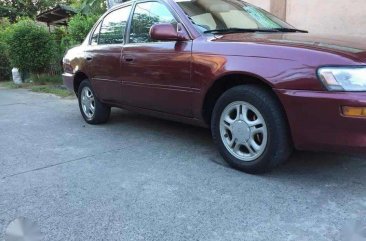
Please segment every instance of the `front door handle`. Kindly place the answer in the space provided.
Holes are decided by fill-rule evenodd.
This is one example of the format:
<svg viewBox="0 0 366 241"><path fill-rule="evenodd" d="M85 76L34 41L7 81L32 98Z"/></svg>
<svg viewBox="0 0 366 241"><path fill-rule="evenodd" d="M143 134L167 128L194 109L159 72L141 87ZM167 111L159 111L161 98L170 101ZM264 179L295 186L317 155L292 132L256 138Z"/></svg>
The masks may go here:
<svg viewBox="0 0 366 241"><path fill-rule="evenodd" d="M87 62L88 61L90 61L94 58L90 57L86 57Z"/></svg>

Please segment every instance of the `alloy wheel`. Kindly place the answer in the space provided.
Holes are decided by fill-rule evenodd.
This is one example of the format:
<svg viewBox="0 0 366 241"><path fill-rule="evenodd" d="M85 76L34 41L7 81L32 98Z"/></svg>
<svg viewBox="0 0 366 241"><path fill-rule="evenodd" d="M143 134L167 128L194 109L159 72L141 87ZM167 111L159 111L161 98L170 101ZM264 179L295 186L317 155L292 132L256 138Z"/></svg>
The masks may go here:
<svg viewBox="0 0 366 241"><path fill-rule="evenodd" d="M92 119L95 113L95 99L93 93L89 87L85 86L82 90L81 95L81 104L83 112L88 119Z"/></svg>
<svg viewBox="0 0 366 241"><path fill-rule="evenodd" d="M225 108L221 115L220 122L220 130L221 138L227 150L234 156L240 160L246 162L254 161L255 160L262 155L266 148L268 137L267 127L264 119L261 113L252 105L246 102L238 101L230 104Z"/></svg>

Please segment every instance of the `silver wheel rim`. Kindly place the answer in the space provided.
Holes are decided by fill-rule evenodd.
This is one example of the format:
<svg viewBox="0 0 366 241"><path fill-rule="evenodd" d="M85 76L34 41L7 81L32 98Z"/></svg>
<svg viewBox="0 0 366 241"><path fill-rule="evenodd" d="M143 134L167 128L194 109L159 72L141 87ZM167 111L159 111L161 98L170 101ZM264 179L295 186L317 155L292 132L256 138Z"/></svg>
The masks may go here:
<svg viewBox="0 0 366 241"><path fill-rule="evenodd" d="M88 119L92 119L94 115L95 111L95 99L93 93L89 87L85 87L82 89L81 96L81 104L83 112Z"/></svg>
<svg viewBox="0 0 366 241"><path fill-rule="evenodd" d="M262 155L266 148L268 137L267 127L264 119L261 113L252 105L246 102L240 101L229 104L224 110L220 119L220 130L221 138L227 150L238 159L242 161L247 162L255 160Z"/></svg>

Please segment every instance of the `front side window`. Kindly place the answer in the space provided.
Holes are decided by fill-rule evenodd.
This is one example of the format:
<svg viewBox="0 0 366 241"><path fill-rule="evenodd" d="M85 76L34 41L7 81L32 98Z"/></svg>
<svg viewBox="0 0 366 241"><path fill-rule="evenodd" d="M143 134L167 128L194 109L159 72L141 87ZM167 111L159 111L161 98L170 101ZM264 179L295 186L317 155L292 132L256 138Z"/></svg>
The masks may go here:
<svg viewBox="0 0 366 241"><path fill-rule="evenodd" d="M239 0L175 0L178 4L190 18L197 28L202 31L207 31L219 29L230 29L234 28L249 29L269 29L290 28L294 28L288 24L267 12L253 5L245 3Z"/></svg>
<svg viewBox="0 0 366 241"><path fill-rule="evenodd" d="M178 24L174 17L169 10L164 4L157 2L146 2L137 4L132 18L131 28L130 32L129 41L131 43L140 43L155 42L149 37L149 33L151 26L157 23L167 23Z"/></svg>
<svg viewBox="0 0 366 241"><path fill-rule="evenodd" d="M124 36L129 16L131 10L131 6L121 8L114 11L108 14L103 20L100 30L99 39L98 44L123 44L124 42Z"/></svg>

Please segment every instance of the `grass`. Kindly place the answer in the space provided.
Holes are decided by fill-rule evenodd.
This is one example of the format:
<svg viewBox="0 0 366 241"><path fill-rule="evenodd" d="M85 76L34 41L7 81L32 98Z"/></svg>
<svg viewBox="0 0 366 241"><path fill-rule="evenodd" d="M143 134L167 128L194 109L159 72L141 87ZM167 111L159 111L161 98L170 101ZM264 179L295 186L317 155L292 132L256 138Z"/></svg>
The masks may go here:
<svg viewBox="0 0 366 241"><path fill-rule="evenodd" d="M13 82L9 81L5 82L0 82L0 86L3 87L11 89L14 89L21 88L21 85L17 85Z"/></svg>
<svg viewBox="0 0 366 241"><path fill-rule="evenodd" d="M30 89L31 91L36 92L47 93L56 95L62 97L67 97L72 95L72 93L66 89L62 88L59 87L61 86L44 85L40 85L42 86L32 86Z"/></svg>
<svg viewBox="0 0 366 241"><path fill-rule="evenodd" d="M62 97L66 97L74 95L63 86L62 85L62 81L61 77L57 76L38 75L40 76L31 76L31 82L21 83L23 84L18 85L12 82L13 81L4 82L0 82L0 86L3 87L11 89L15 89L20 88L28 89L34 92L43 93L53 94Z"/></svg>
<svg viewBox="0 0 366 241"><path fill-rule="evenodd" d="M33 83L40 85L47 85L49 84L62 85L62 80L61 76L57 75L52 76L44 74L39 74L41 75L31 75L30 78L31 79Z"/></svg>

